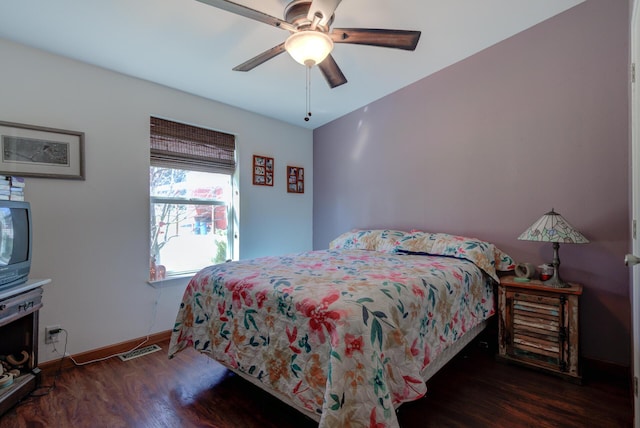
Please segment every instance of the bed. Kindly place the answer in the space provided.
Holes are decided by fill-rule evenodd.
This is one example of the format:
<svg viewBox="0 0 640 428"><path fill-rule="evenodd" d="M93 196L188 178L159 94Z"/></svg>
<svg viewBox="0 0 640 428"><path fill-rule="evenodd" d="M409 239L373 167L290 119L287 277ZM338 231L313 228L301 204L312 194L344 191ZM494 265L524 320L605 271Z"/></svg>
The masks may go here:
<svg viewBox="0 0 640 428"><path fill-rule="evenodd" d="M239 375L269 392L317 421L321 427L351 426L399 427L395 411L402 403L418 399L426 393L426 380L476 336L496 310L493 292L498 270L513 270L513 260L492 244L481 240L439 233L389 230L355 230L344 234L332 241L328 249L275 257L264 257L214 265L201 270L189 282L178 311L169 347L169 358L188 347L208 355Z"/></svg>

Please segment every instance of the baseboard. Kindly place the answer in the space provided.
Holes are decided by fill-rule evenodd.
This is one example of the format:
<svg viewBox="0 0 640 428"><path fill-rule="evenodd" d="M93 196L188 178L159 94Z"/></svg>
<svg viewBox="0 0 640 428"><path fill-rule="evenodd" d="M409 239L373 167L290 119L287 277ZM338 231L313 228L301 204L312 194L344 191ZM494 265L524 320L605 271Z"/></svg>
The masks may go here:
<svg viewBox="0 0 640 428"><path fill-rule="evenodd" d="M103 359L110 356L115 356L128 351L145 341L146 337L142 337L96 349L73 355L73 360L69 357L65 357L61 360L57 359L49 361L39 364L39 368L45 376L53 375L58 369L67 369L75 366L74 360L79 364L83 364L91 361ZM159 344L168 341L171 335L171 330L165 331L149 335L148 340L141 346L148 346L154 344Z"/></svg>
<svg viewBox="0 0 640 428"><path fill-rule="evenodd" d="M630 367L621 365L615 363L583 357L581 362L582 364L582 369L583 377L587 379L598 379L605 378L611 380L626 382L631 382L632 373Z"/></svg>

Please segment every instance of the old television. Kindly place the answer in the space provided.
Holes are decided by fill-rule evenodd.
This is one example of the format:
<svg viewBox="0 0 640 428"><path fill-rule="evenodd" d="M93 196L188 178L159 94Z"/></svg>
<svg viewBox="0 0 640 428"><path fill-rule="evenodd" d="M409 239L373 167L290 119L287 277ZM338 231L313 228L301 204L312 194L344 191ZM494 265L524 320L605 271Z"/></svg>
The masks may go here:
<svg viewBox="0 0 640 428"><path fill-rule="evenodd" d="M28 202L20 201L0 200L0 291L4 291L22 284L27 281L31 266L32 248L32 231L31 208Z"/></svg>

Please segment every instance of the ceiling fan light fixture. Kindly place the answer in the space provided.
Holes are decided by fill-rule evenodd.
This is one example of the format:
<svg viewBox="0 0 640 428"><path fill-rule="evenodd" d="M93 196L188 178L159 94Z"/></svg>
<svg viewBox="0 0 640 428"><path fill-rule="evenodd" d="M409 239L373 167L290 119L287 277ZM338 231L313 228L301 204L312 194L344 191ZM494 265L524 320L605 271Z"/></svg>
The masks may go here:
<svg viewBox="0 0 640 428"><path fill-rule="evenodd" d="M328 35L319 31L305 30L291 34L287 39L285 43L285 48L295 61L310 68L311 67L320 63L330 54L333 48L333 41Z"/></svg>

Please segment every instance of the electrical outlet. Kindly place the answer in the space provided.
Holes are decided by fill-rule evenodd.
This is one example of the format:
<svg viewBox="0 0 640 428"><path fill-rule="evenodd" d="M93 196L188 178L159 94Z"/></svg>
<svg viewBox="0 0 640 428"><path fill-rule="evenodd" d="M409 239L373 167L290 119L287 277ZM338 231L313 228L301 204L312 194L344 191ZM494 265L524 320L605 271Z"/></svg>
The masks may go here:
<svg viewBox="0 0 640 428"><path fill-rule="evenodd" d="M59 335L61 331L61 329L59 325L52 325L45 327L45 344L49 344L58 342L59 340Z"/></svg>

